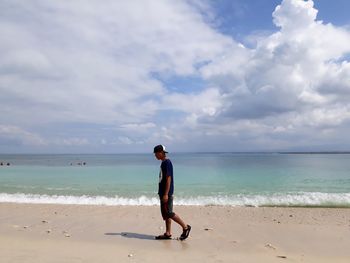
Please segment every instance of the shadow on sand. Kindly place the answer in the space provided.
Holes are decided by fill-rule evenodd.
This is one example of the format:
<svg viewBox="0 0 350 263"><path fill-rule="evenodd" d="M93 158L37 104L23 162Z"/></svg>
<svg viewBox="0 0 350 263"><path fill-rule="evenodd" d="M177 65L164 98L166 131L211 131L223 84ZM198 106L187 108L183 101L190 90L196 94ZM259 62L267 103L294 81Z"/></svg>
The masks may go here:
<svg viewBox="0 0 350 263"><path fill-rule="evenodd" d="M120 233L105 233L105 235L112 236L121 236L126 238L130 238L146 240L155 240L155 236L144 234L135 233L127 232L122 232Z"/></svg>

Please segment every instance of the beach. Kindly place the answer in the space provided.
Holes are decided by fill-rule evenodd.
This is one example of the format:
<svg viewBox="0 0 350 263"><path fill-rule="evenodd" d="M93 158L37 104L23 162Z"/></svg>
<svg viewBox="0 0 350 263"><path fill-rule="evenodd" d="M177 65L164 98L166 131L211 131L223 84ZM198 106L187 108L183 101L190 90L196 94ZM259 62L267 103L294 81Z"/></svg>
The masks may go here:
<svg viewBox="0 0 350 263"><path fill-rule="evenodd" d="M154 240L154 236L164 232L164 226L158 206L113 206L0 203L0 251L3 262L149 262L317 262L350 262L350 208L303 208L281 207L244 207L222 206L175 206L175 211L187 222L192 225L192 231L189 238L183 242L175 239L182 233L178 225L173 224L173 240L159 241Z"/></svg>
<svg viewBox="0 0 350 263"><path fill-rule="evenodd" d="M0 168L0 244L1 262L36 262L153 262L336 262L350 262L350 180L348 174L350 167L350 154L339 154L213 153L199 153L175 154L170 155L175 171L175 193L174 204L175 210L185 222L192 226L190 237L182 242L177 239L182 231L177 224L173 224L173 240L157 241L153 238L165 232L165 227L161 217L157 192L160 163L150 154L110 155L0 155L2 159L10 162L12 166Z"/></svg>

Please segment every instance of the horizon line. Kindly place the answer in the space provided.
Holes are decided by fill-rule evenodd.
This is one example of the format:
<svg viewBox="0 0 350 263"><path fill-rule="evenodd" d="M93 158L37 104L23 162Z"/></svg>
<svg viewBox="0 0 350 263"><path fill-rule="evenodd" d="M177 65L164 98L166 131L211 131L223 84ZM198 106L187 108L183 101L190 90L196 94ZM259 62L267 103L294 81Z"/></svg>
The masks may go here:
<svg viewBox="0 0 350 263"><path fill-rule="evenodd" d="M332 150L328 151L177 151L167 153L169 154L221 154L225 153L230 154L230 153L235 154L258 154L256 153L264 154L350 154L350 150L348 151L335 151ZM134 154L152 154L153 156L153 152L129 152L101 153L51 153L47 152L43 153L32 153L29 152L25 153L0 153L0 155L111 155Z"/></svg>

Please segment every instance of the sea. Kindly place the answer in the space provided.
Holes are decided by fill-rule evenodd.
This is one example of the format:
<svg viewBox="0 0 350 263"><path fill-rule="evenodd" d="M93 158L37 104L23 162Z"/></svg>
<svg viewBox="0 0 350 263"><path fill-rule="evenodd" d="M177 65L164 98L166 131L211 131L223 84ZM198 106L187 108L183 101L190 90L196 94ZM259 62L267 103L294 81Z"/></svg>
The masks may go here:
<svg viewBox="0 0 350 263"><path fill-rule="evenodd" d="M174 181L175 185L174 204L181 205L208 206L212 205L227 206L252 206L256 207L267 206L336 207L350 207L350 154L312 153L171 153L167 155L174 165ZM141 205L148 206L160 204L157 196L160 162L151 154L46 154L40 155L36 154L0 155L0 202L5 203L102 205L111 206L126 205L137 206Z"/></svg>

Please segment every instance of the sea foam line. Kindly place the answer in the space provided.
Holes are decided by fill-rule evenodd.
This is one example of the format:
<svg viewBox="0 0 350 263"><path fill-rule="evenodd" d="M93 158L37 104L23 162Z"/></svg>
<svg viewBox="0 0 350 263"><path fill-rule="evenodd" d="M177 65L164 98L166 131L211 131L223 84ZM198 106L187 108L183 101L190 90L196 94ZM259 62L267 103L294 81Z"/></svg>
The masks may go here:
<svg viewBox="0 0 350 263"><path fill-rule="evenodd" d="M180 197L175 197L174 202L175 205L185 205L201 206L205 205L240 206L323 206L331 207L340 206L350 207L350 193L321 193L315 192L313 193L297 193L283 194L261 195L243 195L221 196L204 196L188 197L184 198ZM117 196L113 197L97 196L86 196L88 195L78 196L50 195L27 194L21 193L12 194L4 193L0 193L0 203L16 203L39 204L63 204L86 205L127 206L137 206L141 205L146 206L158 205L160 200L156 197L152 197L142 196L134 198L130 198Z"/></svg>
<svg viewBox="0 0 350 263"><path fill-rule="evenodd" d="M142 205L149 206L154 205L159 203L158 198L150 198L145 196L141 196L137 198L129 198L114 196L116 197L94 196L89 196L85 195L81 196L50 195L27 194L19 193L14 194L0 193L0 202L5 203L15 203L38 204L63 204L86 205L104 205L108 206L121 205L126 205L135 206Z"/></svg>

